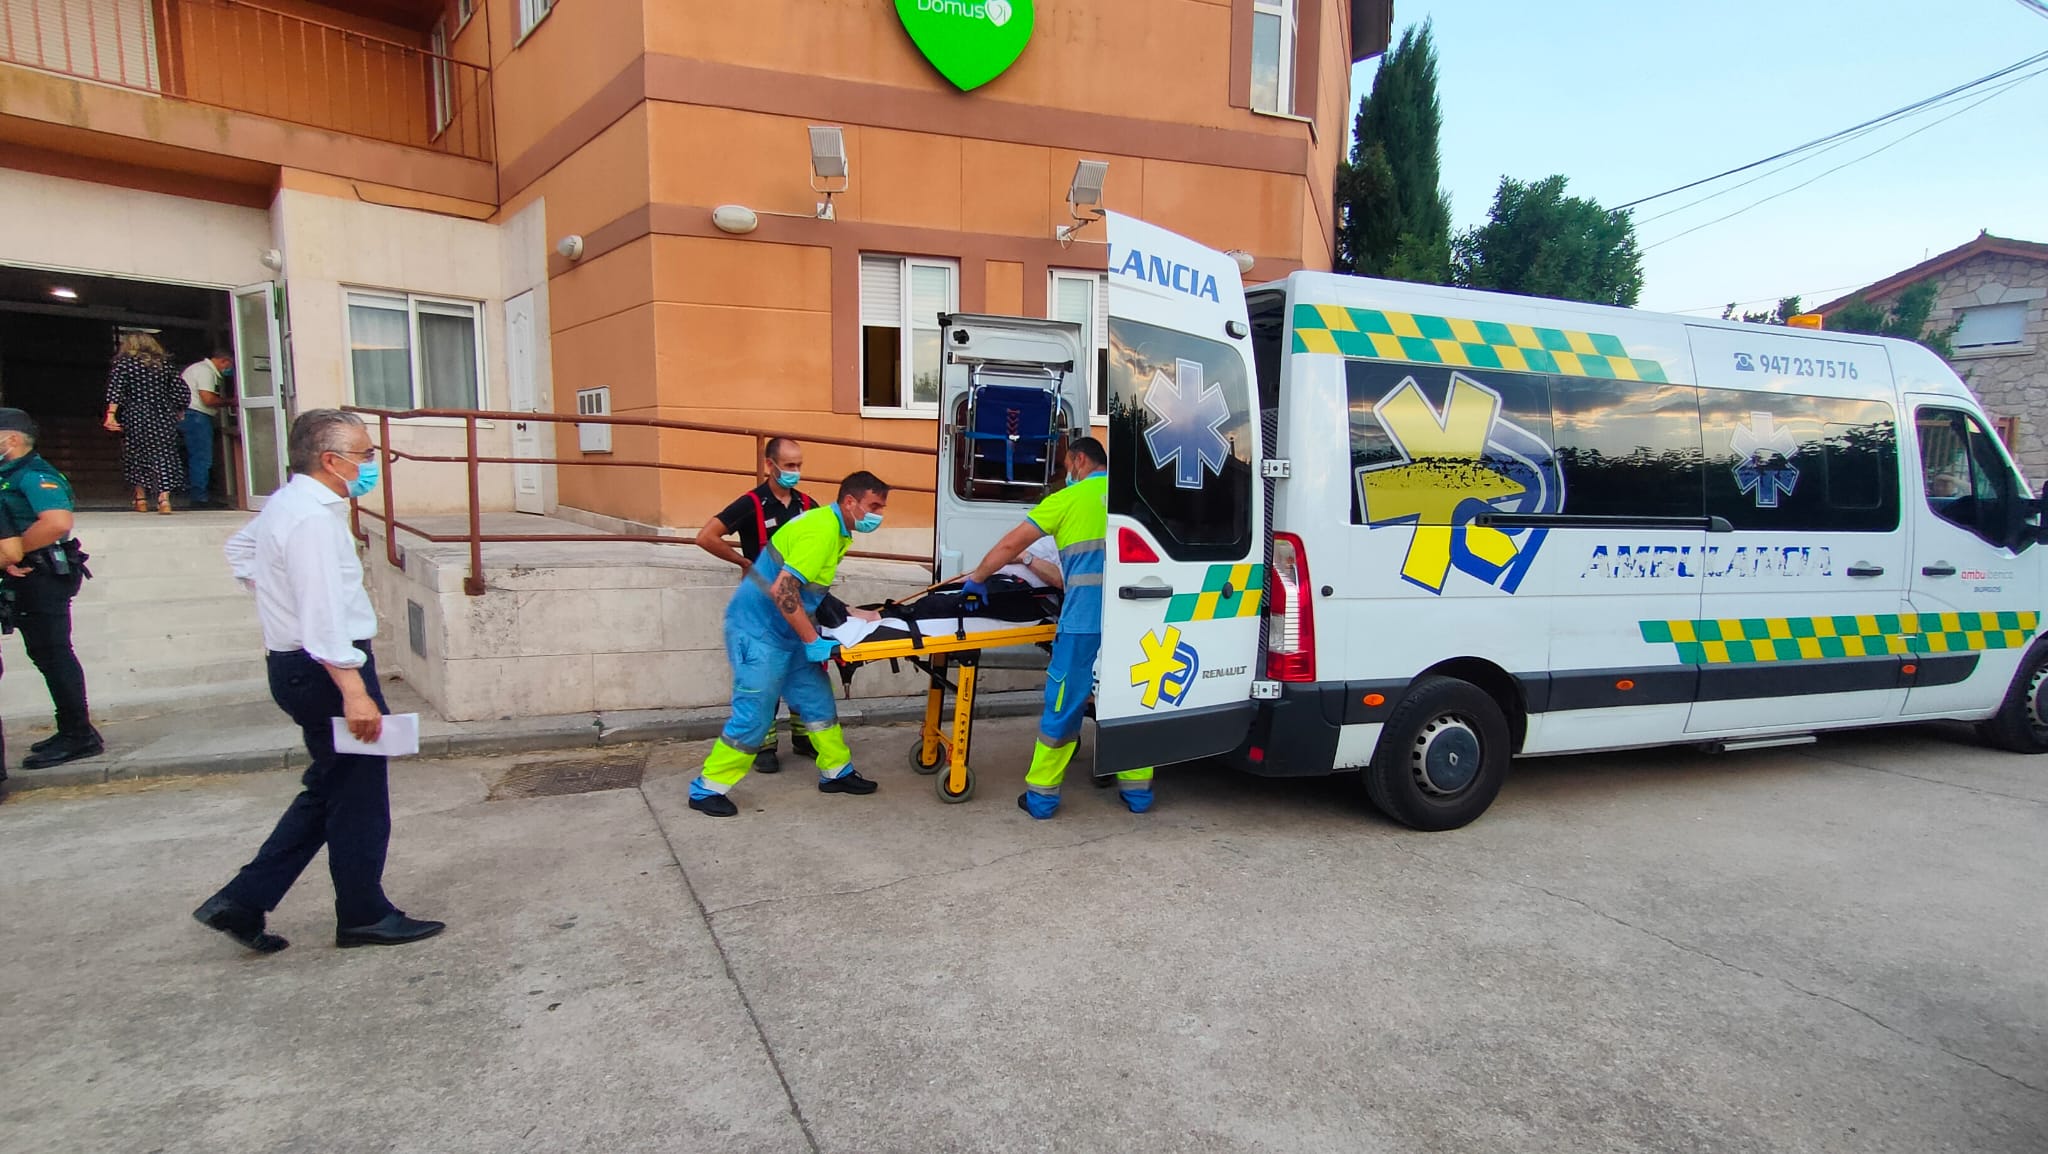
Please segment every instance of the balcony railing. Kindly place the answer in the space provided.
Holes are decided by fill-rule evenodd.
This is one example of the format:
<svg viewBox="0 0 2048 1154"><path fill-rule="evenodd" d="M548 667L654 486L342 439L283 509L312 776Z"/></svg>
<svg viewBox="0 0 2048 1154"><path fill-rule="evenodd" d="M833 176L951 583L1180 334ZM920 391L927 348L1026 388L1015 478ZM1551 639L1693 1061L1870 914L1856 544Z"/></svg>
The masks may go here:
<svg viewBox="0 0 2048 1154"><path fill-rule="evenodd" d="M489 69L409 44L238 0L0 0L0 61L317 128L486 161L493 158Z"/></svg>

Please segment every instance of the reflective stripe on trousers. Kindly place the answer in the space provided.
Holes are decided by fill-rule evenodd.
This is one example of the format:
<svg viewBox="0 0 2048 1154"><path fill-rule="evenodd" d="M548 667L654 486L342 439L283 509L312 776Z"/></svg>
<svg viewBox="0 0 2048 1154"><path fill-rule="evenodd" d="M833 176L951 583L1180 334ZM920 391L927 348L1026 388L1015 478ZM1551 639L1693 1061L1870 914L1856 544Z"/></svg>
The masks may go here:
<svg viewBox="0 0 2048 1154"><path fill-rule="evenodd" d="M836 701L821 665L805 660L801 649L788 649L742 629L733 629L729 619L726 644L734 682L731 717L703 764L702 773L692 785L692 797L727 792L748 774L756 755L772 736L777 699L786 700L814 747L821 780L838 778L851 770L851 755L837 719Z"/></svg>

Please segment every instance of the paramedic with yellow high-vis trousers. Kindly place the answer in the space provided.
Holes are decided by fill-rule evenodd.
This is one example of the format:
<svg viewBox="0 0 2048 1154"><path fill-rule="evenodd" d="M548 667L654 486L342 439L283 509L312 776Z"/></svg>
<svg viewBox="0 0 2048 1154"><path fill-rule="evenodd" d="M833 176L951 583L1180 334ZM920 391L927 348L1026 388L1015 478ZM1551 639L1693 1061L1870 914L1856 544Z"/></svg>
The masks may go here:
<svg viewBox="0 0 2048 1154"><path fill-rule="evenodd" d="M1068 485L1044 499L967 575L963 590L970 596L986 596L986 580L1038 536L1050 534L1058 547L1064 586L1063 605L1048 673L1040 728L1019 806L1036 819L1050 819L1058 809L1062 783L1082 728L1084 705L1092 690L1095 664L1101 641L1107 482L1106 453L1100 441L1088 436L1070 443L1066 456ZM1150 767L1117 773L1120 799L1132 813L1145 813L1153 804L1153 771Z"/></svg>
<svg viewBox="0 0 2048 1154"><path fill-rule="evenodd" d="M730 817L738 810L726 794L745 777L773 727L777 699L787 700L802 723L815 750L820 792L859 795L872 794L878 786L854 771L829 682L821 665L839 643L818 633L813 616L829 590L855 531L871 532L880 526L889 488L874 474L861 470L842 481L835 504L806 511L777 530L728 603L724 621L726 647L733 674L732 715L690 788L689 807L712 817ZM873 620L874 612L855 609L850 614Z"/></svg>

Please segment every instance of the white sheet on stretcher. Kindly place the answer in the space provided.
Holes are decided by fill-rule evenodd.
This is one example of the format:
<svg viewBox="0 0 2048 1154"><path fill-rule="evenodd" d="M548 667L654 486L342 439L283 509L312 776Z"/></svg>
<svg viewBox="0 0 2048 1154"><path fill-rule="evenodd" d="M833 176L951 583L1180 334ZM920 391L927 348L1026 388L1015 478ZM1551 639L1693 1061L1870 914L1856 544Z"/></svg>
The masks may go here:
<svg viewBox="0 0 2048 1154"><path fill-rule="evenodd" d="M1015 630L1050 623L1050 619L1036 623L1009 621L987 617L968 617L962 622L954 618L932 618L918 621L920 630L927 639L952 638L957 630L963 627L968 634ZM900 622L889 621L873 622L850 618L841 625L819 630L823 635L840 641L843 646L850 647L871 639L877 631L886 630L886 637L907 639L910 635Z"/></svg>

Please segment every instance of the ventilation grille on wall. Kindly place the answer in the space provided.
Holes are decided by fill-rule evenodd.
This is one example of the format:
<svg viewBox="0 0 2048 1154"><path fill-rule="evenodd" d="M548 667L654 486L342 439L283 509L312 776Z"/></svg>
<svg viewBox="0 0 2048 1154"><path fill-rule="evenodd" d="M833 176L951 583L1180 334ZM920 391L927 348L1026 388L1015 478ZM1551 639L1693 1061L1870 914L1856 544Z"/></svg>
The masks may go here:
<svg viewBox="0 0 2048 1154"><path fill-rule="evenodd" d="M608 424L578 424L579 449L584 453L610 453L612 449L612 426ZM577 390L577 411L579 415L610 416L612 411L608 386Z"/></svg>

